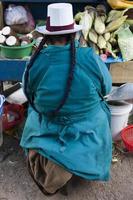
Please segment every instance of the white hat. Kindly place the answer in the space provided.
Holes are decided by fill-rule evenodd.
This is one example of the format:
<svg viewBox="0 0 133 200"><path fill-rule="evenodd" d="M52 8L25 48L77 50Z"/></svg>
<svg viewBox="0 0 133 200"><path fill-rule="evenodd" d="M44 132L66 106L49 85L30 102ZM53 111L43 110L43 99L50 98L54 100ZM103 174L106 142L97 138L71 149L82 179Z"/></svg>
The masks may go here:
<svg viewBox="0 0 133 200"><path fill-rule="evenodd" d="M73 13L72 5L68 3L54 3L49 5L48 4L47 13L47 19L46 26L38 26L36 29L38 32L44 34L49 35L53 35L73 33L81 30L83 26L74 24Z"/></svg>

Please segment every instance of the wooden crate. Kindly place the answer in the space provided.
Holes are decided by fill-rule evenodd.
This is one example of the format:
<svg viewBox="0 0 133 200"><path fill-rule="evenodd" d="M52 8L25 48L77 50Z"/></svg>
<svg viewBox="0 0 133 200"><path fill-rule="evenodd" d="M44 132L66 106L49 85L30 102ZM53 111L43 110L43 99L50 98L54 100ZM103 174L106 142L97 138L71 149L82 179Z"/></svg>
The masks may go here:
<svg viewBox="0 0 133 200"><path fill-rule="evenodd" d="M129 62L115 63L110 65L110 72L112 76L112 79L113 83L122 83L129 82L133 82L133 61L127 61Z"/></svg>

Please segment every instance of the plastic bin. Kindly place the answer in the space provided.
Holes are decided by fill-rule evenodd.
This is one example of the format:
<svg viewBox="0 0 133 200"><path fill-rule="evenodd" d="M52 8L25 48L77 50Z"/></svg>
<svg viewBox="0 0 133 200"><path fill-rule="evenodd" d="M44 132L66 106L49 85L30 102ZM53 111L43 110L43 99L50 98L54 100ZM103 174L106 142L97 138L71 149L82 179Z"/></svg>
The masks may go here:
<svg viewBox="0 0 133 200"><path fill-rule="evenodd" d="M3 105L3 104L5 100L4 96L2 95L0 95L0 147L3 143L3 134L2 121Z"/></svg>
<svg viewBox="0 0 133 200"><path fill-rule="evenodd" d="M113 101L108 101L108 103L111 113L111 126L112 138L115 140L119 140L121 139L120 134L121 130L127 126L127 125L129 114L132 109L132 104L127 103L123 101L115 101L111 100Z"/></svg>
<svg viewBox="0 0 133 200"><path fill-rule="evenodd" d="M18 59L29 56L31 55L32 49L35 43L35 41L32 42L32 43L22 46L18 46L12 47L0 45L1 49L1 55L4 57L12 59Z"/></svg>

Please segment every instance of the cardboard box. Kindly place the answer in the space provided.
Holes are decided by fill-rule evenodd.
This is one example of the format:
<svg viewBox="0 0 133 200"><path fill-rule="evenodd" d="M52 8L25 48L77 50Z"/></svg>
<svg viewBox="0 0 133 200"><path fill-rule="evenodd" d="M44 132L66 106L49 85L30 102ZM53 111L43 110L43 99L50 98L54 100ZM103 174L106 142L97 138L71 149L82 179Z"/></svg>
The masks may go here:
<svg viewBox="0 0 133 200"><path fill-rule="evenodd" d="M113 83L120 83L133 82L133 61L127 61L129 62L116 63L110 64L110 72L112 76L112 79Z"/></svg>

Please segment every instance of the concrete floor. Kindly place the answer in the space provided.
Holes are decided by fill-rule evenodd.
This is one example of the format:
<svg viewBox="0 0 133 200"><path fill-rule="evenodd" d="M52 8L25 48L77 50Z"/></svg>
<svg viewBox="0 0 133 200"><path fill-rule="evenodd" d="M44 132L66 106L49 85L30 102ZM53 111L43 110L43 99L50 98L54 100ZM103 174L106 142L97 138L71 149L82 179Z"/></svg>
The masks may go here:
<svg viewBox="0 0 133 200"><path fill-rule="evenodd" d="M31 178L27 171L24 154L22 150L19 146L19 141L9 136L5 136L4 140L4 144L0 151L0 200L59 200L133 200L133 156L118 155L119 161L112 165L111 175L111 179L108 183L100 182L88 182L84 180L80 179L73 180L68 187L68 196L66 197L59 193L51 197L44 196L39 190Z"/></svg>

